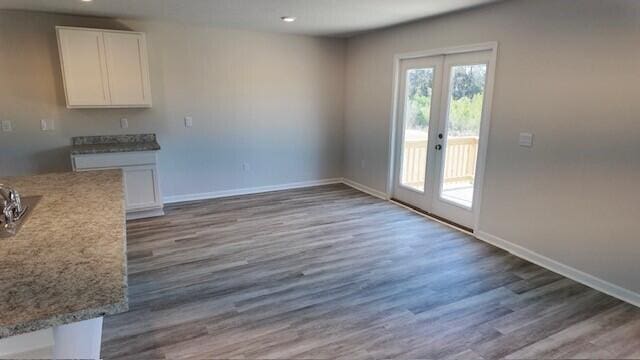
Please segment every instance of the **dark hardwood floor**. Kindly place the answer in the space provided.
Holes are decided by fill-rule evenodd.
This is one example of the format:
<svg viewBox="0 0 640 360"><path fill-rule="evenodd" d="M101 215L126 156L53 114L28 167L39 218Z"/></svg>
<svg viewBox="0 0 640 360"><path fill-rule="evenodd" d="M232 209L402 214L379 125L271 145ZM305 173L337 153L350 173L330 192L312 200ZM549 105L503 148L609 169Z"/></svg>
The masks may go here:
<svg viewBox="0 0 640 360"><path fill-rule="evenodd" d="M384 359L435 359L640 358L640 309L627 304L513 256L469 236L392 204L338 184L322 187L229 198L168 206L165 217L128 222L129 313L104 318L103 355L106 359Z"/></svg>

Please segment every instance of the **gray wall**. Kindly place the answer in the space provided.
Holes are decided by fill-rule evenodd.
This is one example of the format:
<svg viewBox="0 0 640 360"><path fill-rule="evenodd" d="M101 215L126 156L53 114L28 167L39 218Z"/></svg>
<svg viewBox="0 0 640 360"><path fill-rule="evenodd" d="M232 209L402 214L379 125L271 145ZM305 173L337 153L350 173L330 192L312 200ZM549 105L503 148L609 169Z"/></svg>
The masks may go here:
<svg viewBox="0 0 640 360"><path fill-rule="evenodd" d="M640 2L612 0L523 0L510 1L440 18L380 31L350 39L348 43L345 142L345 177L381 191L386 190L393 61L393 54L491 41L499 41L499 49L480 229L488 233L633 291L640 292L640 239L635 231L640 215L640 147L640 90ZM535 145L532 149L520 148L517 143L519 131L535 133Z"/></svg>
<svg viewBox="0 0 640 360"><path fill-rule="evenodd" d="M68 148L72 136L80 135L155 132L163 148L160 155L161 186L165 196L201 193L340 177L342 168L344 76L345 41L341 40L218 29L163 23L123 21L20 12L0 12L0 119L12 120L15 128L13 133L0 133L0 175L5 176L70 170ZM85 26L144 31L148 35L152 91L154 105L152 109L134 109L66 110L54 28L55 25ZM55 118L56 131L40 132L40 119ZM194 118L194 128L185 129L183 119L186 115ZM123 116L129 119L129 129L120 129L119 122ZM249 163L249 171L243 171L242 163Z"/></svg>

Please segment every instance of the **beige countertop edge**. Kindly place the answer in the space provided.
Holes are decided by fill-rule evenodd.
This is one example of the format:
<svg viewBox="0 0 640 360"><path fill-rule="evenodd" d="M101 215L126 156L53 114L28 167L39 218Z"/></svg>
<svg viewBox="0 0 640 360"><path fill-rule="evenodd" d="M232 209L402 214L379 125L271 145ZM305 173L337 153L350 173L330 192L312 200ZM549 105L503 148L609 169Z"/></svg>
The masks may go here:
<svg viewBox="0 0 640 360"><path fill-rule="evenodd" d="M42 320L37 320L11 326L4 326L0 327L0 339L36 331L53 327L59 326L109 315L120 313L128 310L128 301L126 296L123 302L96 308L82 310L77 312L67 314L63 314Z"/></svg>

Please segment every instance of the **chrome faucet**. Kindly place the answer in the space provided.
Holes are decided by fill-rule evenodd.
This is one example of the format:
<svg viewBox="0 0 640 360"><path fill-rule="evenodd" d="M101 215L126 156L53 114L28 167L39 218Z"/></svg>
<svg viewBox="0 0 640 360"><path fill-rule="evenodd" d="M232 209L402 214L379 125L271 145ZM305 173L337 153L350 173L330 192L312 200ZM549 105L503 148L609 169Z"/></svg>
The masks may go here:
<svg viewBox="0 0 640 360"><path fill-rule="evenodd" d="M27 210L22 205L21 199L19 193L14 189L6 185L0 184L0 226L6 230L10 231L14 228L16 223L24 214Z"/></svg>

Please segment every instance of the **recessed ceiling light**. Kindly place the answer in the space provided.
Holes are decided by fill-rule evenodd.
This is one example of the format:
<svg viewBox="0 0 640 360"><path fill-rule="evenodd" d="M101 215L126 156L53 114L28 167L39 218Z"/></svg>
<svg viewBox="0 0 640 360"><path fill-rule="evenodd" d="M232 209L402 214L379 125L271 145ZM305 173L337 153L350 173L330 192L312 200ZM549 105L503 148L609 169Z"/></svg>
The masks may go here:
<svg viewBox="0 0 640 360"><path fill-rule="evenodd" d="M288 16L282 16L281 19L283 22L287 22L290 23L295 21L296 19L296 17Z"/></svg>

